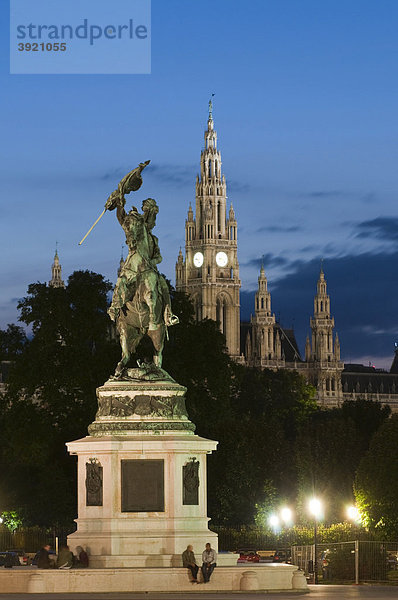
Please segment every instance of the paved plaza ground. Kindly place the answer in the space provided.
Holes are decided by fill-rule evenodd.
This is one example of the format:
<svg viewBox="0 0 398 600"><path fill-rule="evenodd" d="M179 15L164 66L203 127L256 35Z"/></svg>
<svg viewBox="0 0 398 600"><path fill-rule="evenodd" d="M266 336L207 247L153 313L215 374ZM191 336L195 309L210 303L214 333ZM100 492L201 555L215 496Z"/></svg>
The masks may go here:
<svg viewBox="0 0 398 600"><path fill-rule="evenodd" d="M321 600L394 600L398 597L398 586L379 586L363 585L359 586L349 585L345 586L339 585L319 585L310 587L310 594L286 592L277 593L273 592L265 594L261 592L230 592L208 593L204 592L198 593L131 593L77 594L4 594L0 594L0 600L121 600L190 600L197 597L203 600L244 600L290 600L296 599Z"/></svg>

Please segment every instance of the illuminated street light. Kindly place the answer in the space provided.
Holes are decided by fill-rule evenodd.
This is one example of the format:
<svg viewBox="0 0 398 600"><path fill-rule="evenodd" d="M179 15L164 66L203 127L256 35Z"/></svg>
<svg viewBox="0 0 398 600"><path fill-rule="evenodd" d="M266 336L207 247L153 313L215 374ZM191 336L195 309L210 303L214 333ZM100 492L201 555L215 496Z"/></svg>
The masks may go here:
<svg viewBox="0 0 398 600"><path fill-rule="evenodd" d="M310 513L314 516L315 519L319 519L322 514L322 505L319 499L315 498L312 498L309 502L309 509Z"/></svg>
<svg viewBox="0 0 398 600"><path fill-rule="evenodd" d="M347 516L349 520L359 523L361 520L360 514L358 508L355 506L352 505L347 507Z"/></svg>
<svg viewBox="0 0 398 600"><path fill-rule="evenodd" d="M314 583L316 584L318 583L317 554L317 523L318 519L322 516L322 505L319 499L314 497L310 500L308 505L309 509L309 512L313 515L314 519Z"/></svg>
<svg viewBox="0 0 398 600"><path fill-rule="evenodd" d="M286 507L285 507L280 510L280 514L282 521L286 524L291 524L293 519L292 518L292 512L290 508Z"/></svg>
<svg viewBox="0 0 398 600"><path fill-rule="evenodd" d="M278 529L279 525L279 519L277 515L273 514L271 516L270 514L268 521L271 528L275 530Z"/></svg>

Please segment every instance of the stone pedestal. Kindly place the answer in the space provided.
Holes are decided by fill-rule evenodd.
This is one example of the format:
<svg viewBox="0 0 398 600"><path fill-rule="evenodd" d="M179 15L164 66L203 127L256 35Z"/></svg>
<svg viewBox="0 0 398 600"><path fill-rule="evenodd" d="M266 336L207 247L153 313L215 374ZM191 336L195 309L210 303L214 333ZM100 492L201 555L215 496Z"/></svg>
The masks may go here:
<svg viewBox="0 0 398 600"><path fill-rule="evenodd" d="M194 435L194 425L188 420L184 398L186 389L170 379L160 376L153 381L143 380L109 381L97 390L98 408L96 419L89 427L90 436L66 444L70 453L78 455L78 506L77 531L69 536L68 541L72 551L79 545L86 549L90 556L90 567L146 567L181 566L181 554L188 544L193 544L198 560L207 541L217 550L217 535L208 529L206 479L206 455L216 449L217 442ZM140 370L131 370L132 376L141 374Z"/></svg>

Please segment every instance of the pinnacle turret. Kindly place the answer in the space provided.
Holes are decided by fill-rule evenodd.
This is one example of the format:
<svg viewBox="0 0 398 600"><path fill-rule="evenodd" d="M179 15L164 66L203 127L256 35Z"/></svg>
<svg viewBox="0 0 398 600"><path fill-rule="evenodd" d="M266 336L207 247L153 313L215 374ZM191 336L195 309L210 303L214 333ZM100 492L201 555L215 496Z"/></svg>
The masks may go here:
<svg viewBox="0 0 398 600"><path fill-rule="evenodd" d="M58 287L66 288L61 276L62 271L57 250L57 246L56 248L54 258L52 266L52 277L49 283L49 287L60 288Z"/></svg>
<svg viewBox="0 0 398 600"><path fill-rule="evenodd" d="M334 358L333 341L334 318L330 315L330 299L327 293L327 284L322 265L317 284L317 292L314 298L314 316L310 321L312 332L312 358L319 361L329 361Z"/></svg>

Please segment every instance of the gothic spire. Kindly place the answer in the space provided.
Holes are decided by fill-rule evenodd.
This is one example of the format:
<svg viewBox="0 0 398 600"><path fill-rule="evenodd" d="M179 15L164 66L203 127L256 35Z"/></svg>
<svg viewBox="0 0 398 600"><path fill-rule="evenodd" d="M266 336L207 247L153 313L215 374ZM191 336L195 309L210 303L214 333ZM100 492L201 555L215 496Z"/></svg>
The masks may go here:
<svg viewBox="0 0 398 600"><path fill-rule="evenodd" d="M53 264L52 265L52 278L49 282L49 286L54 288L65 287L64 281L62 279L61 275L62 269L60 264L57 250L57 246L58 242L56 242L56 246Z"/></svg>

